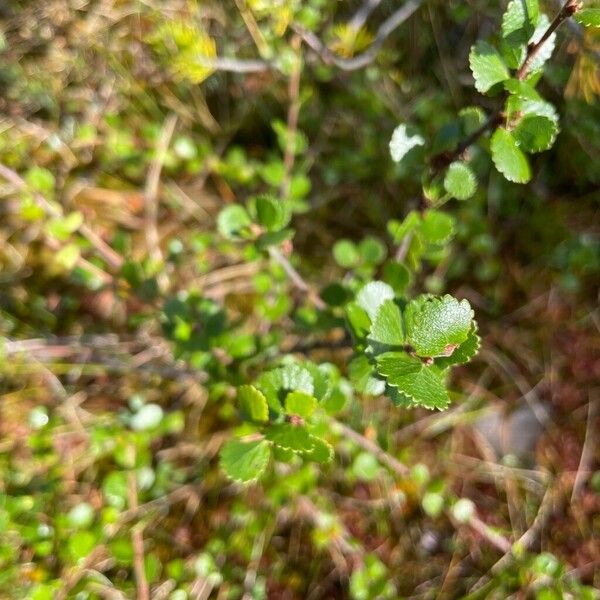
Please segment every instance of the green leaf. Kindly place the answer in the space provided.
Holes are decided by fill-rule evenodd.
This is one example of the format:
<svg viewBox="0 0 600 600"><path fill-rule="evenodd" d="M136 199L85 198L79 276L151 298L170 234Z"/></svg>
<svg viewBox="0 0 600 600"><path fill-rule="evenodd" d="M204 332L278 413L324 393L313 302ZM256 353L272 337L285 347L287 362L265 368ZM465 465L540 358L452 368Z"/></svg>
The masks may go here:
<svg viewBox="0 0 600 600"><path fill-rule="evenodd" d="M245 208L238 204L231 204L220 211L217 220L217 226L218 230L222 236L228 239L237 240L243 237L247 229L251 224L251 220Z"/></svg>
<svg viewBox="0 0 600 600"><path fill-rule="evenodd" d="M350 360L348 368L348 373L351 381L357 391L368 395L377 396L382 394L385 389L385 381L376 377L376 372L366 356L362 354Z"/></svg>
<svg viewBox="0 0 600 600"><path fill-rule="evenodd" d="M278 423L268 428L265 432L265 438L273 443L277 446L300 453L308 453L313 449L314 445L310 435L304 427L290 423Z"/></svg>
<svg viewBox="0 0 600 600"><path fill-rule="evenodd" d="M409 398L416 404L432 409L442 409L448 407L449 399L443 380L442 373L434 366L427 366L417 357L411 356L404 352L390 352L380 355L376 358L378 372L386 378L389 385L397 388L405 396Z"/></svg>
<svg viewBox="0 0 600 600"><path fill-rule="evenodd" d="M586 27L600 27L600 8L585 8L576 12L574 15L575 20L582 25Z"/></svg>
<svg viewBox="0 0 600 600"><path fill-rule="evenodd" d="M323 464L327 464L333 459L334 453L333 447L326 441L313 435L309 434L309 437L313 448L308 452L303 455L305 459Z"/></svg>
<svg viewBox="0 0 600 600"><path fill-rule="evenodd" d="M388 261L383 268L383 276L387 283L391 285L397 294L402 294L410 283L411 277L410 272L404 264L394 261Z"/></svg>
<svg viewBox="0 0 600 600"><path fill-rule="evenodd" d="M365 337L368 333L371 325L371 321L366 311L355 302L350 302L346 308L346 316L351 329L355 336L360 339Z"/></svg>
<svg viewBox="0 0 600 600"><path fill-rule="evenodd" d="M282 229L278 231L269 231L261 234L256 240L256 247L261 250L265 250L271 246L278 246L285 241L293 238L294 234L294 229Z"/></svg>
<svg viewBox="0 0 600 600"><path fill-rule="evenodd" d="M357 265L360 261L360 257L358 249L352 241L347 239L341 239L334 244L333 249L333 256L338 265L344 268L351 268Z"/></svg>
<svg viewBox="0 0 600 600"><path fill-rule="evenodd" d="M270 451L269 444L263 440L244 442L238 439L231 439L223 447L220 454L220 464L224 471L231 479L246 483L257 479L264 473L270 457Z"/></svg>
<svg viewBox="0 0 600 600"><path fill-rule="evenodd" d="M425 141L423 137L417 133L415 129L405 124L400 124L394 131L389 145L391 157L394 162L400 162L410 151L416 147L425 145Z"/></svg>
<svg viewBox="0 0 600 600"><path fill-rule="evenodd" d="M294 391L287 394L285 401L285 408L287 413L297 415L305 419L311 416L317 406L317 402L316 398L309 394L299 391Z"/></svg>
<svg viewBox="0 0 600 600"><path fill-rule="evenodd" d="M286 203L273 197L266 195L254 197L250 203L256 216L257 223L263 227L268 231L278 231L284 228L289 224L291 217L290 211Z"/></svg>
<svg viewBox="0 0 600 600"><path fill-rule="evenodd" d="M264 394L251 385L243 385L238 390L238 400L242 410L252 421L263 422L268 421L268 405Z"/></svg>
<svg viewBox="0 0 600 600"><path fill-rule="evenodd" d="M529 66L529 70L530 74L533 74L540 70L551 57L555 47L556 37L556 33L552 33L546 40L539 50ZM534 44L540 41L542 37L546 32L550 24L550 20L545 14L541 14L538 21L537 26L528 44ZM526 52L523 52L523 61L525 57Z"/></svg>
<svg viewBox="0 0 600 600"><path fill-rule="evenodd" d="M481 108L473 106L463 108L459 111L459 115L464 135L470 135L480 128L486 122L486 115Z"/></svg>
<svg viewBox="0 0 600 600"><path fill-rule="evenodd" d="M422 218L421 231L427 242L434 244L440 244L448 241L454 233L455 221L452 216L444 212L432 209L428 209Z"/></svg>
<svg viewBox="0 0 600 600"><path fill-rule="evenodd" d="M510 74L499 53L487 42L479 41L472 48L469 57L470 67L475 80L475 87L480 93L484 93L497 84L509 78Z"/></svg>
<svg viewBox="0 0 600 600"><path fill-rule="evenodd" d="M538 0L511 0L508 4L507 8L503 16L502 25L502 33L503 37L509 44L514 45L526 44L535 30L539 17L539 5Z"/></svg>
<svg viewBox="0 0 600 600"><path fill-rule="evenodd" d="M512 133L519 146L528 152L540 152L548 149L552 146L559 131L558 116L555 109L550 103L541 100L511 97L507 105L509 114L516 114L520 117Z"/></svg>
<svg viewBox="0 0 600 600"><path fill-rule="evenodd" d="M476 355L480 347L481 340L477 333L477 324L474 320L466 340L451 352L450 356L435 358L435 364L442 369L455 365L467 363Z"/></svg>
<svg viewBox="0 0 600 600"><path fill-rule="evenodd" d="M360 256L365 263L373 265L377 265L384 261L387 255L387 249L384 243L378 238L370 236L363 239L360 243L358 249Z"/></svg>
<svg viewBox="0 0 600 600"><path fill-rule="evenodd" d="M265 396L269 407L275 412L282 412L281 402L286 392L293 391L301 391L312 396L314 392L314 386L312 376L308 370L296 364L290 364L262 373L256 383Z"/></svg>
<svg viewBox="0 0 600 600"><path fill-rule="evenodd" d="M503 127L498 127L491 138L491 147L492 159L497 170L508 180L518 183L527 183L531 178L531 171L529 163L526 156L519 147L516 140L512 134Z"/></svg>
<svg viewBox="0 0 600 600"><path fill-rule="evenodd" d="M372 322L375 318L378 310L382 303L386 301L394 298L394 291L389 285L381 281L373 281L366 284L358 293L356 299L357 304L366 311Z"/></svg>
<svg viewBox="0 0 600 600"><path fill-rule="evenodd" d="M448 294L440 298L423 296L411 301L405 309L405 320L407 341L412 347L417 355L423 357L445 356L449 350L449 347L459 345L467 339L472 324L473 312L467 300L459 301Z"/></svg>
<svg viewBox="0 0 600 600"><path fill-rule="evenodd" d="M392 300L386 300L381 305L378 310L370 330L369 339L378 343L393 346L399 346L404 344L405 338L403 328L403 319L399 306Z"/></svg>
<svg viewBox="0 0 600 600"><path fill-rule="evenodd" d="M465 200L471 197L475 193L477 186L477 181L472 171L468 165L462 162L454 162L449 167L444 179L444 186L446 190L450 195L459 200Z"/></svg>

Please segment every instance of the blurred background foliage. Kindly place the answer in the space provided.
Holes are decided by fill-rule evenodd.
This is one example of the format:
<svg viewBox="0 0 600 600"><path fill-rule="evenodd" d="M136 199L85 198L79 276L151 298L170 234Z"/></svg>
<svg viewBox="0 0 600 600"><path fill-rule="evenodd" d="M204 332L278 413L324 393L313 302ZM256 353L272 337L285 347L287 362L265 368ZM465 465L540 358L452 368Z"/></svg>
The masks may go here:
<svg viewBox="0 0 600 600"><path fill-rule="evenodd" d="M419 205L421 186L416 165L392 163L387 145L397 123L411 121L442 150L462 107L495 108L473 90L467 55L475 40L495 33L505 4L491 0L412 2L419 7L355 70L348 63L371 52L380 27L400 6L397 1L249 0L192 2L187 0L7 0L0 7L0 278L1 389L0 418L0 598L144 598L144 580L152 598L593 598L600 581L600 448L598 444L600 351L597 277L600 273L600 37L573 24L560 31L557 46L540 87L559 110L561 131L553 150L534 156L532 183L521 187L506 182L474 148L472 165L481 184L473 199L448 204L457 234L451 247L426 253L423 269L395 274L399 286L468 298L476 312L484 345L479 357L454 375L454 406L448 413L396 410L384 401L353 395L344 377L347 361L338 317L318 311L290 285L283 269L253 245L238 245L218 234L215 217L221 208L260 193L284 194L292 205L294 238L283 243L299 270L335 307L347 269L362 281L378 274L397 249L391 224ZM401 480L335 426L329 431L337 459L328 466L286 464L257 485L242 487L227 481L218 467L217 451L239 423L233 391L283 352L299 352L330 366L340 420L414 468ZM527 548L498 564L503 552L483 545L476 531L455 525L445 509L457 497L471 498L483 523L513 541L530 532ZM299 32L313 33L326 50L312 50Z"/></svg>

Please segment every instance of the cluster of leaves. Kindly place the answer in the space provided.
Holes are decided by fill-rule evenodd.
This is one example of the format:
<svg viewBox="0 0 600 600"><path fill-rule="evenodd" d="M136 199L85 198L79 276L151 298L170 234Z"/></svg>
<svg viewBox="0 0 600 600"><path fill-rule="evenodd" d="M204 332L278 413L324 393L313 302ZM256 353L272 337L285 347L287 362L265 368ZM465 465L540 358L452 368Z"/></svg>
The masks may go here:
<svg viewBox="0 0 600 600"><path fill-rule="evenodd" d="M236 392L241 413L248 422L239 432L241 436L230 440L223 448L221 454L221 464L228 476L237 481L246 482L257 479L264 473L272 456L278 461L291 462L296 456L308 462L327 463L333 458L333 447L322 437L326 431L323 427L323 414L336 412L342 409L351 393L350 387L334 365L326 363L319 365L306 361L299 363L290 360L287 363L261 374L254 384L240 386Z"/></svg>

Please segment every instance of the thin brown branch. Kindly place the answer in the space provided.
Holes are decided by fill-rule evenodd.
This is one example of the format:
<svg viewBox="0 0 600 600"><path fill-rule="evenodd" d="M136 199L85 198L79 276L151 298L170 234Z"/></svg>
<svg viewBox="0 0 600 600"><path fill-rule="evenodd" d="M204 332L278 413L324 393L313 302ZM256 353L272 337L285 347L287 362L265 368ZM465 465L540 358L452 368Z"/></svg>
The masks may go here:
<svg viewBox="0 0 600 600"><path fill-rule="evenodd" d="M139 525L134 525L131 530L131 537L134 554L134 569L137 591L137 600L150 600L150 592L148 582L146 578L144 561L145 559L143 533ZM135 470L131 470L128 474L128 498L129 510L134 511L138 511L138 494L136 474Z"/></svg>

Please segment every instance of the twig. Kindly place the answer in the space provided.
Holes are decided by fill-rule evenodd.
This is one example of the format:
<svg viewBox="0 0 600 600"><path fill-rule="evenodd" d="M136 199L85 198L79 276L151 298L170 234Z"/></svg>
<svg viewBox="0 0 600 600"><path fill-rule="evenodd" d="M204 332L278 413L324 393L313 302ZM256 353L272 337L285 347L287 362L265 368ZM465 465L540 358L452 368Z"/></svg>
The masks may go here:
<svg viewBox="0 0 600 600"><path fill-rule="evenodd" d="M382 0L366 0L363 4L350 20L348 22L348 26L356 31L360 30L364 25L372 12L378 7Z"/></svg>
<svg viewBox="0 0 600 600"><path fill-rule="evenodd" d="M290 105L288 110L286 134L286 145L284 155L284 174L280 188L280 195L282 200L286 200L288 196L292 171L294 167L296 140L300 107L300 94L301 60L300 55L301 39L298 35L294 35L291 41L291 46L296 54L296 62L289 78L288 91Z"/></svg>
<svg viewBox="0 0 600 600"><path fill-rule="evenodd" d="M268 71L274 67L273 63L258 59L240 59L233 57L221 57L210 59L203 57L197 57L196 60L199 65L211 69L218 71L241 73L252 73Z"/></svg>
<svg viewBox="0 0 600 600"><path fill-rule="evenodd" d="M134 568L137 591L137 600L150 600L150 596L149 585L145 575L144 556L144 547L143 532L139 525L133 525L131 532L131 537L134 554ZM138 507L138 494L136 473L133 469L128 472L128 496L129 510L133 511L137 511ZM131 452L135 453L134 447Z"/></svg>
<svg viewBox="0 0 600 600"><path fill-rule="evenodd" d="M571 504L575 501L579 495L582 488L592 472L591 468L597 444L597 436L596 421L600 415L600 398L595 398L589 400L588 407L588 411L585 437L580 460L575 480L571 497Z"/></svg>
<svg viewBox="0 0 600 600"><path fill-rule="evenodd" d="M343 70L350 71L359 69L365 67L375 59L379 50L385 42L388 37L422 5L423 0L409 0L382 23L378 30L372 43L367 50L355 57L349 58L341 58L337 56L313 33L297 25L292 25L292 27L302 38L309 47L318 54L321 59L327 64L332 64Z"/></svg>
<svg viewBox="0 0 600 600"><path fill-rule="evenodd" d="M162 261L162 253L160 249L160 243L157 226L158 210L158 191L161 173L170 142L172 138L177 120L176 114L170 114L165 120L160 132L154 158L153 159L148 172L144 193L146 225L146 241L149 255L152 260L158 262ZM168 282L162 281L162 288Z"/></svg>

